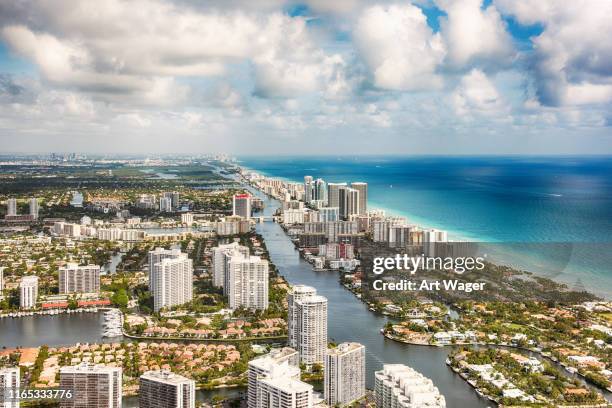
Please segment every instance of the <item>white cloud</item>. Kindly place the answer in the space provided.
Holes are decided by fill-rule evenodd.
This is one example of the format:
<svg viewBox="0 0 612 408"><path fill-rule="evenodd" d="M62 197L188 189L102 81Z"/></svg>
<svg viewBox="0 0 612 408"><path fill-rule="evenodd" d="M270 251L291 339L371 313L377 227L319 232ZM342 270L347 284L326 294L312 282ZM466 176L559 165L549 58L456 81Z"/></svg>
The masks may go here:
<svg viewBox="0 0 612 408"><path fill-rule="evenodd" d="M418 7L409 4L401 5L384 6L376 5L365 10L359 18L354 32L354 36L357 48L372 76L374 85L378 88L392 90L415 90L441 87L442 78L436 74L436 69L443 59L445 54L445 49L439 34L435 34L427 24L426 17Z"/></svg>
<svg viewBox="0 0 612 408"><path fill-rule="evenodd" d="M451 97L452 102L455 113L459 116L470 118L474 116L496 116L507 112L508 108L502 97L495 86L481 70L474 69L463 77Z"/></svg>
<svg viewBox="0 0 612 408"><path fill-rule="evenodd" d="M552 0L497 0L496 5L505 13L513 15L523 24L531 24L540 23L544 29L542 33L533 39L534 46L533 67L537 97L544 105L578 105L606 103L612 101L612 42L607 40L612 37L612 25L609 20L612 13L612 2L580 0L568 2L560 2Z"/></svg>
<svg viewBox="0 0 612 408"><path fill-rule="evenodd" d="M254 68L255 87L260 95L284 97L323 89L332 66L337 63L337 56L328 56L312 40L304 19L275 12L266 13L246 12L236 9L223 10L186 8L158 0L135 0L131 2L112 0L84 4L75 0L60 0L53 2L30 2L26 15L19 14L24 8L12 10L21 24L5 24L1 34L11 48L34 62L46 79L60 85L71 86L110 97L116 94L141 94L148 103L155 95L160 103L181 92L167 88L172 83L162 78L226 76L228 64L251 61ZM165 95L160 90L169 90Z"/></svg>
<svg viewBox="0 0 612 408"><path fill-rule="evenodd" d="M496 64L508 64L513 54L513 48L511 38L507 32L505 24L495 6L491 5L483 9L481 0L436 0L436 5L446 12L447 17L441 17L441 30L448 48L448 59L451 64L460 67L475 61L482 61Z"/></svg>
<svg viewBox="0 0 612 408"><path fill-rule="evenodd" d="M288 143L277 143L290 137L304 153L345 148L349 139L351 148L366 153L385 151L437 152L442 144L452 153L463 150L481 135L501 134L491 149L524 145L521 138L529 132L535 140L544 133L570 141L572 131L579 128L581 141L588 133L607 136L611 122L612 74L611 30L606 17L612 13L610 1L593 6L591 2L497 0L483 8L483 0L370 1L366 0L305 1L304 16L292 17L286 11L300 3L292 0L264 0L265 4L244 0L109 0L95 3L81 0L0 1L0 40L14 53L0 61L0 140L9 142L12 149L28 149L28 144L53 148L67 144L77 150L188 151L235 149L244 152L289 151ZM524 38L515 50L503 19L511 15L524 24L540 23L544 31L529 45ZM445 10L438 34L431 27L419 6L430 7L437 4ZM612 146L609 137L595 139L600 152Z"/></svg>

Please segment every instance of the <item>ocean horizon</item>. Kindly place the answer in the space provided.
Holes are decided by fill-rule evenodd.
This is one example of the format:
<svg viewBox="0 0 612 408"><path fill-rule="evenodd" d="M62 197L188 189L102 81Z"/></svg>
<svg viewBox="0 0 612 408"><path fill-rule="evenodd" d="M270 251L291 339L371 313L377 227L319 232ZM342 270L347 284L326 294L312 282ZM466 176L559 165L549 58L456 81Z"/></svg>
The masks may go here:
<svg viewBox="0 0 612 408"><path fill-rule="evenodd" d="M576 289L586 289L606 298L612 298L612 161L609 156L322 156L288 156L284 157L244 156L238 160L241 166L268 176L301 183L305 175L322 178L327 182L347 182L362 181L368 183L368 208L384 209L388 214L404 216L409 222L421 226L447 230L451 239L491 244L500 251L496 255L496 261L561 281Z"/></svg>

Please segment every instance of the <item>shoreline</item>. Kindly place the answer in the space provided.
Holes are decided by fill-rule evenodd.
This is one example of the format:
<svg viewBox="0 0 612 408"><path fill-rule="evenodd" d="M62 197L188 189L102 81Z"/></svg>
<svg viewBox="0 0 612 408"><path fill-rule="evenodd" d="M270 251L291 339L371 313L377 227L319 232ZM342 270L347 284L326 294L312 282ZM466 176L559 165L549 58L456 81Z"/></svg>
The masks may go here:
<svg viewBox="0 0 612 408"><path fill-rule="evenodd" d="M612 387L608 389L600 387L592 383L583 375L577 371L573 373L567 369L565 365L551 358L536 350L518 346L497 344L491 343L465 342L453 344L435 344L412 342L398 338L387 333L384 329L380 329L382 335L387 339L401 343L414 346L438 347L453 346L479 346L488 347L511 348L531 352L544 359L562 367L567 374L578 376L582 381L600 391L612 393ZM362 298L357 296L357 293L338 282L342 287L352 293L359 302L367 306L372 313L380 313L371 309L369 304ZM244 180L243 181L249 186L255 189L266 196L277 201L277 198L261 190ZM497 404L499 403L485 394L478 393L481 397L486 398ZM473 387L477 389L459 373L452 370ZM595 405L593 406L579 406L584 408L605 406L607 405ZM340 276L341 271L335 270L329 270ZM289 237L285 229L281 224L281 228L286 236ZM301 258L304 259L302 251L298 251ZM312 272L317 272L310 262ZM604 399L608 400L605 394ZM388 317L388 315L382 314Z"/></svg>
<svg viewBox="0 0 612 408"><path fill-rule="evenodd" d="M579 371L573 372L569 371L567 366L561 362L555 360L551 357L536 349L512 345L513 344L503 344L480 342L459 342L452 344L437 344L413 342L393 335L384 330L381 335L390 340L405 344L417 346L436 347L476 346L487 347L513 349L534 353L539 357L561 367L570 375L575 375L581 378L584 382L597 389L604 392L612 393L612 387L606 388L601 387L591 382L583 375Z"/></svg>
<svg viewBox="0 0 612 408"><path fill-rule="evenodd" d="M527 254L519 252L510 251L502 255L502 259L495 260L498 265L502 265L528 272L539 277L550 279L558 283L566 285L568 289L576 284L575 267L570 270L562 270L557 273L549 273L552 267L547 265L549 261L547 258L539 259L537 254ZM371 209L376 210L384 210L386 216L396 216L406 218L407 222L414 218L416 226L426 229L431 228L437 228L448 232L449 240L463 241L494 245L505 244L516 244L517 242L508 242L493 240L487 240L482 237L474 237L452 229L448 229L443 226L423 220L404 211L390 208L373 203ZM599 280L606 278L602 276L595 276L598 279L584 285L586 290L591 293L606 300L612 299L612 293L610 290L602 289ZM268 178L279 180L290 183L302 183L287 177L281 177L269 173L240 164L236 165L241 171L254 172ZM275 199L277 197L270 196L264 192L258 189L238 173L238 181L246 184L256 189L265 195ZM529 265L516 264L522 259L528 259ZM582 285L583 283L578 276L578 280ZM560 278L563 276L568 277L568 279ZM533 242L539 245L540 242Z"/></svg>

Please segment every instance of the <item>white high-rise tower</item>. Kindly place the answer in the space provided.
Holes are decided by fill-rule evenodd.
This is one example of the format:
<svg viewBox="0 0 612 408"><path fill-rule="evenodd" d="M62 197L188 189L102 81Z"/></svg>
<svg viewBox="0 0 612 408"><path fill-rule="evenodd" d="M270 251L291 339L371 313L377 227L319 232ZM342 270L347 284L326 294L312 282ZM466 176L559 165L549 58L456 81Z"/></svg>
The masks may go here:
<svg viewBox="0 0 612 408"><path fill-rule="evenodd" d="M154 299L154 309L156 312L163 308L183 304L192 300L193 296L193 265L192 260L188 258L187 254L181 253L180 250L165 250L158 248L154 251L149 252L149 263L150 276L149 287Z"/></svg>
<svg viewBox="0 0 612 408"><path fill-rule="evenodd" d="M139 408L195 408L195 381L169 371L161 370L145 372L139 379Z"/></svg>
<svg viewBox="0 0 612 408"><path fill-rule="evenodd" d="M268 308L269 266L268 261L256 256L250 256L246 257L241 254L230 257L228 263L226 284L224 287L228 297L230 309L242 308L264 310Z"/></svg>
<svg viewBox="0 0 612 408"><path fill-rule="evenodd" d="M23 276L20 283L20 307L23 309L30 309L35 307L38 294L38 277L33 275Z"/></svg>
<svg viewBox="0 0 612 408"><path fill-rule="evenodd" d="M288 308L288 342L289 346L297 350L298 346L298 335L297 316L296 301L300 300L307 297L316 295L316 289L310 286L302 285L294 285L287 294Z"/></svg>
<svg viewBox="0 0 612 408"><path fill-rule="evenodd" d="M20 404L18 400L10 399L10 393L17 393L20 386L20 371L19 367L11 367L9 368L0 368L0 408L19 408Z"/></svg>
<svg viewBox="0 0 612 408"><path fill-rule="evenodd" d="M7 201L7 215L9 216L13 216L17 215L17 202L15 198L9 198Z"/></svg>
<svg viewBox="0 0 612 408"><path fill-rule="evenodd" d="M327 350L325 362L324 387L324 395L326 403L330 406L334 406L338 405L342 406L347 405L361 398L365 395L365 347L358 343L341 343L336 347Z"/></svg>
<svg viewBox="0 0 612 408"><path fill-rule="evenodd" d="M327 348L327 310L328 302L326 298L318 295L314 295L295 301L295 306L297 337L297 349L302 363L309 365L324 362Z"/></svg>
<svg viewBox="0 0 612 408"><path fill-rule="evenodd" d="M73 398L69 399L65 399L60 402L60 408L74 408L91 407L120 408L122 405L122 369L117 367L103 366L95 366L84 363L76 366L66 366L60 368L60 389L71 389L73 393Z"/></svg>
<svg viewBox="0 0 612 408"><path fill-rule="evenodd" d="M231 257L240 254L244 256L249 256L249 248L241 245L237 242L231 242L233 243L221 245L212 249L213 253L212 255L213 283L214 286L223 288L225 286L228 262Z"/></svg>
<svg viewBox="0 0 612 408"><path fill-rule="evenodd" d="M38 219L39 211L39 206L37 198L34 197L30 199L29 204L29 212L32 217L33 221Z"/></svg>
<svg viewBox="0 0 612 408"><path fill-rule="evenodd" d="M364 182L351 182L351 187L359 192L359 214L362 215L367 213L368 188L368 184Z"/></svg>

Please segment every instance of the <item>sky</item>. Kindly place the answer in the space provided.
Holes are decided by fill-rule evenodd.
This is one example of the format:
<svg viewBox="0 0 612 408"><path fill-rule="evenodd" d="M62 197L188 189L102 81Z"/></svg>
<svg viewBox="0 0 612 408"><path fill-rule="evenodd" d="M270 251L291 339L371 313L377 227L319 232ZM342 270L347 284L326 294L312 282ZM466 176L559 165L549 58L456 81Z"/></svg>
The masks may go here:
<svg viewBox="0 0 612 408"><path fill-rule="evenodd" d="M612 0L418 0L410 1L328 0L129 0L0 0L0 152L178 153L283 154L433 154L437 155L486 154L612 154Z"/></svg>

